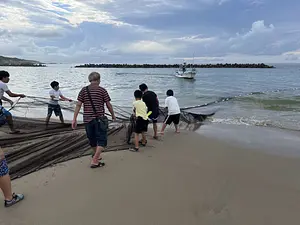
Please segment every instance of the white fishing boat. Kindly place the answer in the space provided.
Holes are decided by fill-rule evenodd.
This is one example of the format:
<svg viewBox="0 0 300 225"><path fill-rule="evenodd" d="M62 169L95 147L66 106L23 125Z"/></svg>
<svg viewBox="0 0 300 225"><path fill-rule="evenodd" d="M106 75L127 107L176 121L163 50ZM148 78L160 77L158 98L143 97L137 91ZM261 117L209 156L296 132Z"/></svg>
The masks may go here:
<svg viewBox="0 0 300 225"><path fill-rule="evenodd" d="M190 79L194 79L197 73L196 69L191 67L192 68L186 68L186 63L185 63L175 72L175 76L179 78Z"/></svg>

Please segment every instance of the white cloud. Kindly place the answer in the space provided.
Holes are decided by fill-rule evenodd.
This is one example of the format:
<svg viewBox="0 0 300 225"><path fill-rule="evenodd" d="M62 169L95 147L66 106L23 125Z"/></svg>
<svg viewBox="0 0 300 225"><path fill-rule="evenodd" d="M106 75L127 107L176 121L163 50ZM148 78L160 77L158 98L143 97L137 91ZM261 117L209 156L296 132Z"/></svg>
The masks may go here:
<svg viewBox="0 0 300 225"><path fill-rule="evenodd" d="M175 46L169 46L166 44L160 43L155 41L143 40L138 42L132 43L126 46L121 49L124 53L135 53L154 54L169 54L174 53L176 49Z"/></svg>
<svg viewBox="0 0 300 225"><path fill-rule="evenodd" d="M178 57L180 58L175 58L173 59L178 59L183 60L187 62L195 62L193 61L198 62L216 62L220 61L218 62L224 61L224 58L222 57Z"/></svg>
<svg viewBox="0 0 300 225"><path fill-rule="evenodd" d="M241 34L237 33L236 37L231 38L230 41L235 41L238 39L240 39L245 40L262 34L263 35L271 33L275 28L273 24L271 24L268 26L267 27L264 23L264 20L258 20L260 21L255 21L252 25L251 30L244 34Z"/></svg>
<svg viewBox="0 0 300 225"><path fill-rule="evenodd" d="M284 55L296 55L300 56L300 49L295 51L290 51L283 54Z"/></svg>
<svg viewBox="0 0 300 225"><path fill-rule="evenodd" d="M274 29L275 28L273 24L271 24L268 26L265 25L264 20L260 20L255 22L252 24L252 27L250 31L244 35L244 37L248 37L253 35L258 34L270 32L272 32Z"/></svg>
<svg viewBox="0 0 300 225"><path fill-rule="evenodd" d="M231 53L232 52L237 52L249 54L249 53L262 54L266 54L266 50L271 48L271 47L276 40L276 36L274 35L275 31L275 28L273 24L266 26L263 20L261 20L253 23L251 28L250 31L246 32L247 33L241 34L237 33L236 36L229 38L228 44L229 44Z"/></svg>
<svg viewBox="0 0 300 225"><path fill-rule="evenodd" d="M206 62L226 60L230 57L237 59L236 55L250 60L252 56L260 59L263 56L278 60L296 60L299 56L298 51L294 50L300 48L300 31L296 22L279 23L273 19L269 19L267 14L272 14L272 5L268 5L269 0L141 0L137 1L131 0L8 0L0 0L0 44L1 54L26 58L34 58L44 61L77 61L84 60L99 61L104 58L113 60L122 58L138 62L142 60L152 58L159 61L163 58L174 59L191 58L194 52L197 60ZM227 9L236 10L235 5L236 1L238 6L252 7L253 15L249 15L253 20L239 21L233 24L217 20L215 15L223 16L224 3ZM261 4L269 7L263 19L251 23L257 17L254 9ZM236 20L240 19L236 11L226 12L226 20L232 16L237 16ZM204 20L198 20L198 16L206 21L208 25L203 28L199 25ZM180 12L184 12L184 17L180 17ZM278 58L270 57L274 54ZM144 27L153 27L148 30ZM175 25L172 21L176 21Z"/></svg>
<svg viewBox="0 0 300 225"><path fill-rule="evenodd" d="M190 36L186 36L178 38L174 38L173 40L177 40L186 42L197 43L207 43L215 41L218 38L214 37L202 37L202 35L194 35Z"/></svg>
<svg viewBox="0 0 300 225"><path fill-rule="evenodd" d="M120 21L119 21L109 13L101 10L100 6L106 3L110 3L112 0L105 0L95 1L87 0L83 1L77 0L28 0L24 1L14 0L10 0L9 4L0 2L2 17L0 21L0 27L5 28L10 30L19 29L43 27L50 25L54 27L69 26L77 26L83 22L97 22L107 24L119 25L129 25Z"/></svg>
<svg viewBox="0 0 300 225"><path fill-rule="evenodd" d="M300 61L300 49L295 51L286 52L282 54L284 56L285 60L290 61Z"/></svg>
<svg viewBox="0 0 300 225"><path fill-rule="evenodd" d="M113 0L103 8L107 10L118 17L128 16L132 18L138 18L151 17L158 14L172 14L174 10L177 11L179 10L194 9L196 3L198 9L204 9L212 7L216 5L222 5L233 0L137 0Z"/></svg>

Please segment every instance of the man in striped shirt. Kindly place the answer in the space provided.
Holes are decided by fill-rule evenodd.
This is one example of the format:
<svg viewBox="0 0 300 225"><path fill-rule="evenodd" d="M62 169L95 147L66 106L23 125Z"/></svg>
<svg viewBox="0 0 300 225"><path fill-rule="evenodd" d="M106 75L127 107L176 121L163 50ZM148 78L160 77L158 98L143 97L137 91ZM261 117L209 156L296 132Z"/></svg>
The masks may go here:
<svg viewBox="0 0 300 225"><path fill-rule="evenodd" d="M92 72L89 76L90 85L82 89L79 94L77 99L78 101L74 114L72 125L72 129L76 129L77 123L77 118L82 105L83 103L83 119L85 124L86 132L88 138L91 146L94 150L93 158L91 164L91 168L95 168L104 166L105 164L99 161L101 158L100 156L102 151L107 145L107 140L108 120L105 114L105 110L104 103L111 114L113 121L116 119L114 113L113 108L110 102L111 101L110 97L108 93L104 88L99 86L100 84L100 74L96 72Z"/></svg>

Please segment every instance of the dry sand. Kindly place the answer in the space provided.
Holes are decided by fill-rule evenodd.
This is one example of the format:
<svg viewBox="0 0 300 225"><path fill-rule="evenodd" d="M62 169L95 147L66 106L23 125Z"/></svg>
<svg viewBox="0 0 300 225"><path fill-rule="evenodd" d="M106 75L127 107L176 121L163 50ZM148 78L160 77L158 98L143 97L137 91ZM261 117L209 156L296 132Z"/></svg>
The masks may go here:
<svg viewBox="0 0 300 225"><path fill-rule="evenodd" d="M170 132L165 134L164 141L149 140L149 145L138 153L127 151L107 153L104 156L106 167L93 170L89 168L90 157L73 160L29 175L13 182L14 190L25 194L27 200L9 209L0 208L0 224L33 225L92 225L96 224L111 225L201 225L284 225L298 225L300 221L300 160L269 155L259 152L230 146L204 138L194 133L184 132L179 135Z"/></svg>

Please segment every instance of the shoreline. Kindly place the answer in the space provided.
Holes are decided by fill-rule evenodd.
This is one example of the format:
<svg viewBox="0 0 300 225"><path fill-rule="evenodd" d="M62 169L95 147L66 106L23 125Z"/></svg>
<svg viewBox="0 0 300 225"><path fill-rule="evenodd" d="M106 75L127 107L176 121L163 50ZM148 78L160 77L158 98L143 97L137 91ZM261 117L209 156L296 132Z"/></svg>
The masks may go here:
<svg viewBox="0 0 300 225"><path fill-rule="evenodd" d="M251 149L257 151L263 152L268 154L281 156L295 158L300 158L300 152L299 148L300 142L300 135L298 131L284 129L273 127L255 126L251 125L233 124L227 124L206 122L199 128L195 132L202 136L220 141L238 147Z"/></svg>
<svg viewBox="0 0 300 225"><path fill-rule="evenodd" d="M253 150L257 150L272 154L290 157L300 157L300 151L298 147L300 144L300 135L299 131L279 128L277 127L259 126L239 124L230 124L214 122L208 119L196 124L188 124L182 121L179 127L183 130L194 132L201 136L210 138L234 145L235 146L243 148L245 147ZM60 126L60 121L53 117L50 122L57 125ZM115 122L111 123L111 127L118 126L122 126L123 122ZM44 123L44 118L37 117L34 120L42 124ZM71 128L71 121L66 116L65 123ZM78 124L84 125L83 124L82 118L79 117ZM27 119L22 117L14 117L18 120ZM158 129L160 129L163 123L158 123ZM151 133L152 125L149 123L149 129ZM126 139L124 135L124 140Z"/></svg>
<svg viewBox="0 0 300 225"><path fill-rule="evenodd" d="M300 180L298 173L300 166L300 160L296 158L289 158L271 155L256 151L250 151L244 147L233 146L218 140L205 137L196 133L183 130L181 134L177 135L171 129L167 129L162 141L148 139L148 146L137 153L128 151L104 153L105 167L94 170L89 169L90 156L76 159L47 168L13 181L13 189L26 195L25 201L8 210L0 210L0 224L40 224L49 225L60 224L69 225L94 224L100 221L104 224L128 224L132 225L169 224L177 225L182 224L225 224L236 225L271 224L275 225L288 224L297 224L299 220Z"/></svg>
<svg viewBox="0 0 300 225"><path fill-rule="evenodd" d="M9 65L4 64L0 65L0 67L48 67L44 64L40 64L36 65L32 64L33 65L29 64L31 65L25 64L18 65L20 64L10 65Z"/></svg>
<svg viewBox="0 0 300 225"><path fill-rule="evenodd" d="M180 64L84 64L82 65L76 65L75 68L179 68ZM194 65L188 64L187 63L186 68L194 67L195 68L258 68L267 69L276 68L273 66L267 65L263 63L256 63L258 64L252 63L243 63L245 64L239 63L226 63L222 64L192 64Z"/></svg>

